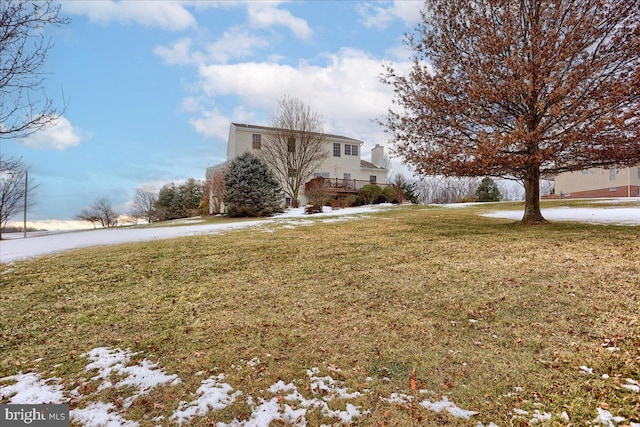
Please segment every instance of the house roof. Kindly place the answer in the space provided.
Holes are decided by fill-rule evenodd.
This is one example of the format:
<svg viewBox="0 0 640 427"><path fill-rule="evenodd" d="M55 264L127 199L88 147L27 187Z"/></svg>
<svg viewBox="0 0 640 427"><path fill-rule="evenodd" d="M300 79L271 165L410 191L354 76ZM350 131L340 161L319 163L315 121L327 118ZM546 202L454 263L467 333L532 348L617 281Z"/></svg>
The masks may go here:
<svg viewBox="0 0 640 427"><path fill-rule="evenodd" d="M364 160L361 160L361 168L376 169L384 169L386 168L379 167L372 163Z"/></svg>
<svg viewBox="0 0 640 427"><path fill-rule="evenodd" d="M241 128L261 130L269 131L270 130L278 130L277 128L264 126L246 124L236 123L230 123L234 126ZM356 139L338 135L322 133L321 135L323 135L329 138L335 139L339 139L352 142L363 143L362 141Z"/></svg>

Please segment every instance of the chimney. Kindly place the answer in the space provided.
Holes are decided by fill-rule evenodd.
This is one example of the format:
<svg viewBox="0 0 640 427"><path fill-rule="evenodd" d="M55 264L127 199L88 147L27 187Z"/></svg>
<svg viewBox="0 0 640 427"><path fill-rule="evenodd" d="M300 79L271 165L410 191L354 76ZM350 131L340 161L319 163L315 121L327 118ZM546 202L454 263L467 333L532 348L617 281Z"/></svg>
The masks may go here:
<svg viewBox="0 0 640 427"><path fill-rule="evenodd" d="M381 168L385 168L384 147L378 144L376 144L376 145L372 150L372 163L376 166Z"/></svg>

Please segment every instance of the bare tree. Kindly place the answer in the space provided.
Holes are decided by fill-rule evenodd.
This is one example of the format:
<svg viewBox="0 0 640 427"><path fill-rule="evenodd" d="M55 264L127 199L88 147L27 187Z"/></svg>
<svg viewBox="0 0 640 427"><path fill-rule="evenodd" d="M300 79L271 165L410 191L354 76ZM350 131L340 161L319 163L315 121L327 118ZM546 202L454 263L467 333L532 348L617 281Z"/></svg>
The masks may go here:
<svg viewBox="0 0 640 427"><path fill-rule="evenodd" d="M310 179L312 174L329 155L326 143L327 139L324 133L324 120L321 115L311 110L310 106L306 105L298 99L285 96L278 101L277 109L270 122L272 128L265 136L265 141L261 148L261 157L271 168L281 183L284 191L291 199L294 208L299 205L299 193L304 184Z"/></svg>
<svg viewBox="0 0 640 427"><path fill-rule="evenodd" d="M68 20L59 16L60 6L51 0L35 1L13 0L1 0L0 9L0 138L11 138L20 139L56 121L61 112L54 107L52 101L44 92L44 74L43 67L48 53L52 45L52 41L44 36L43 26L67 24Z"/></svg>
<svg viewBox="0 0 640 427"><path fill-rule="evenodd" d="M0 152L0 240L2 236L2 229L4 229L8 221L18 213L24 210L25 206L25 197L26 193L31 194L35 188L31 183L27 183L28 168L23 163L21 159L11 158L4 158ZM31 205L27 200L27 206Z"/></svg>
<svg viewBox="0 0 640 427"><path fill-rule="evenodd" d="M143 186L136 189L132 209L130 214L135 218L144 218L149 224L157 219L157 214L156 203L158 199L158 190L152 186Z"/></svg>
<svg viewBox="0 0 640 427"><path fill-rule="evenodd" d="M406 76L398 75L391 66L382 80L394 87L396 107L389 111L385 124L392 137L396 152L421 175L483 176L514 178L524 183L525 207L522 223L545 223L540 211L540 175L618 165L635 165L640 161L640 0L429 0L422 15L422 22L406 40L413 53L413 65Z"/></svg>
<svg viewBox="0 0 640 427"><path fill-rule="evenodd" d="M416 191L418 199L421 203L455 203L474 200L476 191L480 181L478 178L460 177L428 176L416 182Z"/></svg>
<svg viewBox="0 0 640 427"><path fill-rule="evenodd" d="M95 228L98 223L104 228L108 228L116 226L118 222L118 214L113 210L111 201L104 197L99 199L98 199L88 208L82 210L76 217L77 219L91 222Z"/></svg>

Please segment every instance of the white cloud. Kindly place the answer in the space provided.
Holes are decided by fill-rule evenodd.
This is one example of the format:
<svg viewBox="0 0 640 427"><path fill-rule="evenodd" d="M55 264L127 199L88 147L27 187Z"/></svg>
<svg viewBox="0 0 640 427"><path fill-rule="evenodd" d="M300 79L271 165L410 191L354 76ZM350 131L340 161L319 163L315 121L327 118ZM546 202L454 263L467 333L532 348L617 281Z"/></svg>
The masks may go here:
<svg viewBox="0 0 640 427"><path fill-rule="evenodd" d="M367 3L361 4L358 10L363 20L363 24L368 28L384 28L397 19L403 21L405 26L412 27L421 21L421 16L420 11L424 5L424 1L418 0L395 0L386 6L380 6L379 3Z"/></svg>
<svg viewBox="0 0 640 427"><path fill-rule="evenodd" d="M313 32L305 20L294 16L287 10L277 8L277 2L263 2L257 1L247 3L247 10L250 24L255 27L260 28L266 28L277 25L287 27L298 39L307 40L312 36Z"/></svg>
<svg viewBox="0 0 640 427"><path fill-rule="evenodd" d="M162 58L165 64L172 65L204 64L208 62L225 63L234 58L244 58L253 55L255 48L266 48L269 44L266 39L252 35L238 27L234 27L225 32L221 38L214 42L208 44L203 48L204 52L193 48L193 40L187 37L179 39L169 46L156 46L153 51L158 56Z"/></svg>
<svg viewBox="0 0 640 427"><path fill-rule="evenodd" d="M225 141L228 137L230 120L216 109L209 111L203 111L200 117L191 119L189 123L196 131L204 136Z"/></svg>
<svg viewBox="0 0 640 427"><path fill-rule="evenodd" d="M91 134L71 125L71 123L65 117L59 117L53 124L40 130L39 131L24 138L22 142L24 145L35 148L63 150L70 147L79 145L80 143L91 139Z"/></svg>
<svg viewBox="0 0 640 427"><path fill-rule="evenodd" d="M162 46L156 46L153 50L154 54L161 57L166 65L183 65L195 63L197 62L197 58L191 53L192 39L190 38L182 38L175 41L170 47Z"/></svg>
<svg viewBox="0 0 640 427"><path fill-rule="evenodd" d="M269 44L266 39L252 35L238 27L234 27L224 33L222 38L213 43L208 44L206 50L209 58L216 62L226 63L232 58L243 58L253 55L253 48L266 48Z"/></svg>
<svg viewBox="0 0 640 427"><path fill-rule="evenodd" d="M122 23L134 22L147 27L156 27L176 31L196 26L196 21L194 17L185 7L185 3L174 1L122 1L118 2L110 0L80 0L74 1L61 2L65 13L85 15L92 21L105 24L115 21Z"/></svg>
<svg viewBox="0 0 640 427"><path fill-rule="evenodd" d="M371 56L364 52L352 49L344 49L335 54L327 55L327 62L323 65L316 65L301 63L295 66L264 62L250 62L234 64L218 64L199 67L202 91L207 96L237 96L244 110L258 112L265 117L270 116L278 99L283 95L288 94L309 103L314 110L324 115L326 119L326 132L336 133L363 140L368 148L376 143L384 143L386 139L382 127L372 121L382 118L391 104L393 96L392 88L380 82L379 77L383 71L382 60ZM222 130L215 131L206 130L205 121L200 119L197 130L205 136L222 135ZM213 124L221 129L225 126L225 140L229 121L216 120ZM399 72L403 72L411 65L406 62L393 64Z"/></svg>

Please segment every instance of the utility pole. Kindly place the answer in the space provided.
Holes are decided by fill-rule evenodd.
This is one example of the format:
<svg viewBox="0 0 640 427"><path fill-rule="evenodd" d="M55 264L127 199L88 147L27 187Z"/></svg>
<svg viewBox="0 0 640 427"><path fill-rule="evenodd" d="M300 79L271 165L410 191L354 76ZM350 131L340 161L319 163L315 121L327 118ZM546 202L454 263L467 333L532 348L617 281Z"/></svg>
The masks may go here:
<svg viewBox="0 0 640 427"><path fill-rule="evenodd" d="M27 236L27 204L28 182L28 170L25 170L25 179L24 200L24 214L23 233L23 237L26 238Z"/></svg>

